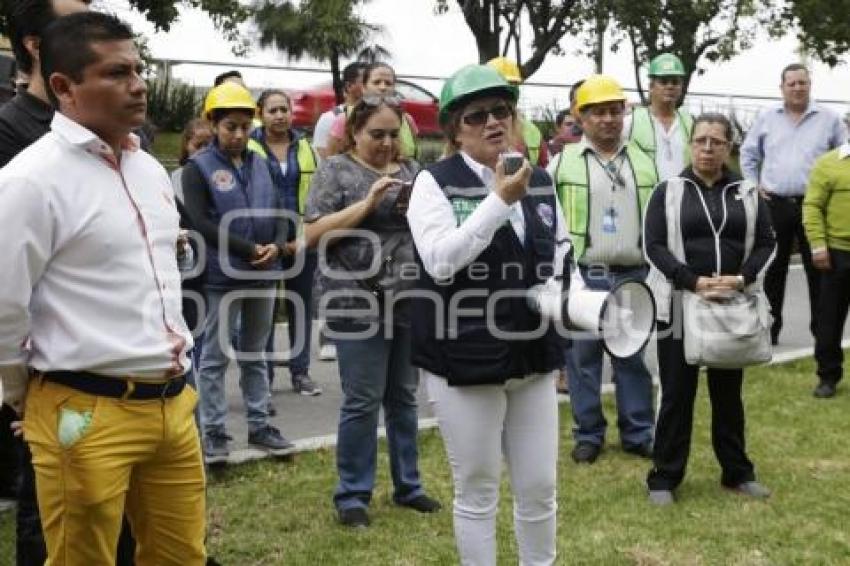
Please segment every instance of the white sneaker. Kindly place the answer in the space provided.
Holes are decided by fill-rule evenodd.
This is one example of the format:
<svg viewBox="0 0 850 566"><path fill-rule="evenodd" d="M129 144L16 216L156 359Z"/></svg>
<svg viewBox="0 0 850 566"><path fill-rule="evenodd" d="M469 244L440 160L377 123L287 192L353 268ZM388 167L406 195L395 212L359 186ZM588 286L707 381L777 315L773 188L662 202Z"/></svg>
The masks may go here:
<svg viewBox="0 0 850 566"><path fill-rule="evenodd" d="M337 359L336 348L334 344L325 344L320 348L319 355L319 359L323 361L333 361Z"/></svg>

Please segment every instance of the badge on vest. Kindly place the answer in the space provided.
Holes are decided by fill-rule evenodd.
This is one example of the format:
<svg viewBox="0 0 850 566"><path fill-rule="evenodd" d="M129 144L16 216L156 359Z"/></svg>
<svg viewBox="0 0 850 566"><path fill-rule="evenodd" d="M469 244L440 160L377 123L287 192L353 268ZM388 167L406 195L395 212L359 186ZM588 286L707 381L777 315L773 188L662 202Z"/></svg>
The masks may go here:
<svg viewBox="0 0 850 566"><path fill-rule="evenodd" d="M546 203L541 203L537 205L537 213L541 220L548 228L552 228L554 224L554 212L552 206Z"/></svg>
<svg viewBox="0 0 850 566"><path fill-rule="evenodd" d="M615 208L610 206L604 209L601 229L605 233L612 234L617 232L616 220L619 215Z"/></svg>
<svg viewBox="0 0 850 566"><path fill-rule="evenodd" d="M223 169L219 169L212 173L211 178L214 188L222 192L228 192L236 187L236 181L234 175L229 170Z"/></svg>

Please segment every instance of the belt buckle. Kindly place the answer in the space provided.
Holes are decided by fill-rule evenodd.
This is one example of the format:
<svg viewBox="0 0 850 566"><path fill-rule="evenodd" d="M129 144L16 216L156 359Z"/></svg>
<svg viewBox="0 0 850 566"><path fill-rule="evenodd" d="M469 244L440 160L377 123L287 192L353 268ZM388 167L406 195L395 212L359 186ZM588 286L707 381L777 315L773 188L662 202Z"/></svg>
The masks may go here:
<svg viewBox="0 0 850 566"><path fill-rule="evenodd" d="M161 391L160 398L163 402L167 398L167 394L170 389L175 382L181 377L174 377L176 378L171 378L166 381Z"/></svg>

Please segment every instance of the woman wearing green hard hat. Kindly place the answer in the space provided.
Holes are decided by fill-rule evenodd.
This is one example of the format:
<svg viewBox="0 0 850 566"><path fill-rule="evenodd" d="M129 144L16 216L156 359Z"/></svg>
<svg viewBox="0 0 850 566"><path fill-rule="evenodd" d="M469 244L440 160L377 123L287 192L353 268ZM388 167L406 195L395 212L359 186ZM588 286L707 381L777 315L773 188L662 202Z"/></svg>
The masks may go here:
<svg viewBox="0 0 850 566"><path fill-rule="evenodd" d="M515 527L521 564L546 565L555 563L556 502L555 498L558 421L554 375L563 364L563 339L525 300L529 289L562 272L569 245L550 175L518 155L507 156L518 124L516 110L517 91L494 68L472 64L457 71L444 84L440 100L440 120L450 147L449 156L420 173L414 184L407 215L417 252L418 274L417 291L411 302L412 362L423 371L451 464L455 483L454 522L461 564L496 565L495 529L502 461L507 461L515 503Z"/></svg>

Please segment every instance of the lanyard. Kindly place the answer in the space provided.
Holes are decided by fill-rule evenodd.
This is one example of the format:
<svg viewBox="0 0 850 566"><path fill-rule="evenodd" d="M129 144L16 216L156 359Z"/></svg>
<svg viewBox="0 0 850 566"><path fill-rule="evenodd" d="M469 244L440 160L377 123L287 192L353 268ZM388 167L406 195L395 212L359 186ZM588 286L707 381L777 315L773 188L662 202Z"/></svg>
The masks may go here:
<svg viewBox="0 0 850 566"><path fill-rule="evenodd" d="M622 168L625 162L625 156L621 153L606 163L603 163L596 154L597 153L591 151L591 154L612 183L612 192L616 191L617 187L624 189L626 188L626 182L621 173ZM615 162L619 161L619 164L615 166Z"/></svg>

